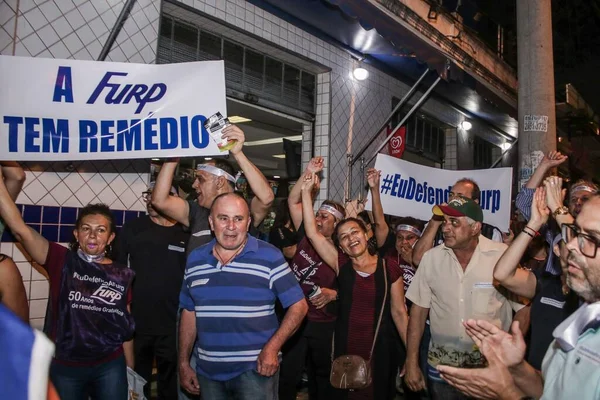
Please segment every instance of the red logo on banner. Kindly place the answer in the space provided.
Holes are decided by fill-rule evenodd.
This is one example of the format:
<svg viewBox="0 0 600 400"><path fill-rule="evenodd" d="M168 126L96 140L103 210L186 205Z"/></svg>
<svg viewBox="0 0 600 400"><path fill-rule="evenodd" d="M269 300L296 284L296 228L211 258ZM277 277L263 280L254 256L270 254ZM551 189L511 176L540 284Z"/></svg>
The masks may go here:
<svg viewBox="0 0 600 400"><path fill-rule="evenodd" d="M394 134L391 138L388 143L388 149L389 155L398 158L402 158L405 148L405 142L406 130L405 125L396 130ZM388 136L392 128L387 127Z"/></svg>

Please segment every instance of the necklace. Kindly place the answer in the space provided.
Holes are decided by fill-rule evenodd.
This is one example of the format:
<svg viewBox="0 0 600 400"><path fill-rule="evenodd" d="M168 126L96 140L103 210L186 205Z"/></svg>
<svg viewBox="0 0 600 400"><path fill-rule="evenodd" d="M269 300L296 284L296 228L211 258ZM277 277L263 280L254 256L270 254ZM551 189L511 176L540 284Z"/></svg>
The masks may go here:
<svg viewBox="0 0 600 400"><path fill-rule="evenodd" d="M97 255L92 255L85 253L80 247L77 251L78 256L83 260L90 263L94 262L97 263L101 262L104 258L105 256L105 252L102 253Z"/></svg>
<svg viewBox="0 0 600 400"><path fill-rule="evenodd" d="M230 258L223 262L224 258L222 256L219 252L216 246L213 249L217 256L218 261L221 262L221 265L224 266L228 265L243 249L244 248L247 241L247 238L240 246L238 249Z"/></svg>

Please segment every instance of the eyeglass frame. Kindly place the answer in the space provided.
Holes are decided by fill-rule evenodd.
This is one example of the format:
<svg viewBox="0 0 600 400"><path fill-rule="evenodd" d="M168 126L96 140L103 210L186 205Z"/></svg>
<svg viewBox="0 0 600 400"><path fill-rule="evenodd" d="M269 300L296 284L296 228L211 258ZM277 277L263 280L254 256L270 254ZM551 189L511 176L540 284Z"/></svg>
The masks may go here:
<svg viewBox="0 0 600 400"><path fill-rule="evenodd" d="M565 223L561 225L561 230L562 240L567 244L570 240L567 239L567 230L570 230L574 232L574 237L577 238L578 249L585 257L590 258L595 258L597 253L598 248L600 245L600 241L594 237L590 235L581 232L581 230L575 223L571 224ZM593 244L594 246L594 250L592 255L585 254L583 250L584 244L584 239Z"/></svg>

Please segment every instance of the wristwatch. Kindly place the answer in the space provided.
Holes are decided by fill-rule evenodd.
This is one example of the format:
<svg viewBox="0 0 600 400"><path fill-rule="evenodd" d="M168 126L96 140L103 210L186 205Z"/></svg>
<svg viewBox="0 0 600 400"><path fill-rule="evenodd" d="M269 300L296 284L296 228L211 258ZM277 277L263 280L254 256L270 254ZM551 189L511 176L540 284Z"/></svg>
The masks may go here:
<svg viewBox="0 0 600 400"><path fill-rule="evenodd" d="M557 207L555 211L554 209L553 216L555 217L559 215L565 215L569 213L569 211L568 207L564 206L559 206L561 207Z"/></svg>

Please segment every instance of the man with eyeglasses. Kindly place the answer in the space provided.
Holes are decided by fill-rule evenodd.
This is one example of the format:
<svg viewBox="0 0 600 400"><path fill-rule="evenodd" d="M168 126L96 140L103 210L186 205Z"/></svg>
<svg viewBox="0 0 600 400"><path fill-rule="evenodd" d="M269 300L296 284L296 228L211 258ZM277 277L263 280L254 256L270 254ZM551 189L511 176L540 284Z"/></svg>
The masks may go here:
<svg viewBox="0 0 600 400"><path fill-rule="evenodd" d="M135 371L148 382L144 387L145 397L150 398L150 384L154 360L156 357L158 388L158 398L162 400L177 399L177 373L176 321L178 308L178 298L182 283L186 259L185 250L189 237L183 226L157 211L150 202L155 183L151 183L147 191L142 192L142 198L147 208L147 215L127 222L119 232L116 249L118 261L128 265L137 272L133 288L132 312L136 325L136 334L134 343ZM175 187L171 187L169 196L178 198L178 193Z"/></svg>
<svg viewBox="0 0 600 400"><path fill-rule="evenodd" d="M593 194L583 206L574 223L563 223L562 230L566 244L566 281L570 289L574 291L584 300L584 304L553 331L554 340L546 352L541 373L524 361L525 345L518 325L514 323L510 333L504 332L484 321L466 321L466 330L488 359L488 368L466 370L445 366L438 366L441 376L449 383L468 395L477 398L517 399L521 398L562 399L600 399L600 253L598 249L600 242L600 196Z"/></svg>

